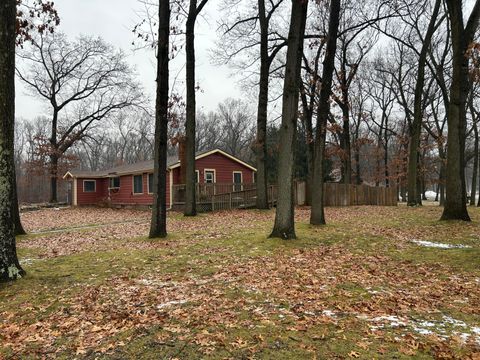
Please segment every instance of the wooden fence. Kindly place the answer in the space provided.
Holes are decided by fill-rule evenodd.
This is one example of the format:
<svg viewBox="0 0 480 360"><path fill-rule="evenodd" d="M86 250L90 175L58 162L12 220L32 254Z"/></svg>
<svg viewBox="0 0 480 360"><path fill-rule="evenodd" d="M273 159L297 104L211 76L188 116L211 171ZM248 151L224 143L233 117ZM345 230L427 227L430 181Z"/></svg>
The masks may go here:
<svg viewBox="0 0 480 360"><path fill-rule="evenodd" d="M226 210L238 208L251 208L256 206L256 191L255 184L197 184L196 194L197 206L197 211L207 211ZM397 191L396 187L373 187L365 185L347 185L340 183L326 183L324 186L324 196L325 206L358 206L362 205L393 206L397 206ZM185 202L185 185L173 185L173 204L177 206L182 206ZM304 182L295 182L295 200L297 205L304 205L306 198L306 187ZM277 196L277 186L271 184L268 188L268 199L270 206L276 205Z"/></svg>
<svg viewBox="0 0 480 360"><path fill-rule="evenodd" d="M197 210L201 212L210 211L235 209L236 208L252 208L256 206L256 189L255 184L200 184L199 187L197 183L196 195L197 199ZM185 185L175 185L173 190L173 201L174 205L183 205L185 201L184 195L185 191ZM268 192L268 200L271 207L276 203L277 193L277 187L272 185L267 188ZM210 186L212 185L220 185L218 186Z"/></svg>
<svg viewBox="0 0 480 360"><path fill-rule="evenodd" d="M398 200L396 187L374 187L366 185L348 185L340 183L326 183L324 186L324 202L325 206L357 206L364 205L387 206L396 206ZM297 204L301 205L305 204L298 200L303 200L307 197L303 192L307 188L300 183L295 184Z"/></svg>
<svg viewBox="0 0 480 360"><path fill-rule="evenodd" d="M256 184L252 183L209 183L207 184L196 184L196 191L195 191L197 203L208 201L210 201L213 195L228 194L228 193L245 191L250 190L256 190ZM173 185L172 187L173 203L179 204L183 204L185 201L185 184L181 184L177 185Z"/></svg>

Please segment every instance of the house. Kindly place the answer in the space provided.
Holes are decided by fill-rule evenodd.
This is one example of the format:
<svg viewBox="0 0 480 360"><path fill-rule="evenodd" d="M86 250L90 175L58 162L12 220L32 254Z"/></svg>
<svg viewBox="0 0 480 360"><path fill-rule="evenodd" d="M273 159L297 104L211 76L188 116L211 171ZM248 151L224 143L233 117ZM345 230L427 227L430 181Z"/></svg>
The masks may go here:
<svg viewBox="0 0 480 360"><path fill-rule="evenodd" d="M108 204L114 206L127 206L140 205L147 206L153 204L153 196L152 191L154 162L152 160L126 165L119 166L108 170L95 172L79 171L72 170L66 173L63 178L71 182L72 205L77 206L85 205ZM210 187L210 192L218 192L222 187L231 191L238 191L254 183L256 170L253 166L219 149L208 151L196 154L195 162L196 174L196 182L204 189ZM176 157L167 159L167 204L173 207L174 197L178 198L178 191L185 182L183 179L181 161Z"/></svg>

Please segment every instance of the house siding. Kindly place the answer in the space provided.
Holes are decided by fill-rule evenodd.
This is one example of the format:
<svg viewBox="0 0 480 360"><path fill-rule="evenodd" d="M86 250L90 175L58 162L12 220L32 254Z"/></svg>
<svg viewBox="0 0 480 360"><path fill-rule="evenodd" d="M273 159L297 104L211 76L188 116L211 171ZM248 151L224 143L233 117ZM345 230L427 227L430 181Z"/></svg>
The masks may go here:
<svg viewBox="0 0 480 360"><path fill-rule="evenodd" d="M148 173L136 174L137 175L142 175L143 181L143 194L133 194L133 175L120 176L120 187L118 192L111 192L110 197L111 204L116 205L151 205L153 202L153 194L148 194ZM77 181L77 205L93 205L108 201L108 189L109 179L95 179L97 182L96 192L92 193L83 191L83 180L91 180L89 179L78 178ZM170 207L170 179L169 172L167 172L167 207Z"/></svg>
<svg viewBox="0 0 480 360"><path fill-rule="evenodd" d="M93 179L91 178L78 178L76 184L77 182L76 196L77 194L77 205L94 205L106 199L107 189L108 185L106 184L108 179L100 178ZM96 181L96 187L95 192L84 192L83 186L84 180L92 180Z"/></svg>
<svg viewBox="0 0 480 360"><path fill-rule="evenodd" d="M215 170L215 179L217 183L233 183L233 172L242 172L242 177L243 183L253 183L253 170L219 153L215 153L210 155L197 160L196 159L195 169L199 171L199 179L201 184L205 183L205 169L211 169ZM180 174L180 167L175 167L173 172L174 184L179 184Z"/></svg>
<svg viewBox="0 0 480 360"><path fill-rule="evenodd" d="M143 173L143 194L133 194L133 178L134 174L120 176L120 187L118 192L111 192L109 202L109 178L103 178L91 179L85 178L77 178L76 197L77 195L77 205L93 205L110 202L113 205L151 205L153 202L153 194L148 194L148 173ZM233 183L233 172L242 172L242 183L253 183L253 177L254 171L250 168L230 158L219 153L214 153L196 160L196 168L199 172L199 178L201 184L205 183L205 170L210 169L215 170L215 179L216 183ZM83 192L83 180L96 180L96 192ZM175 167L172 171L173 184L179 184L180 176L180 167ZM171 188L170 183L170 172L167 170L167 207L170 207L170 192Z"/></svg>

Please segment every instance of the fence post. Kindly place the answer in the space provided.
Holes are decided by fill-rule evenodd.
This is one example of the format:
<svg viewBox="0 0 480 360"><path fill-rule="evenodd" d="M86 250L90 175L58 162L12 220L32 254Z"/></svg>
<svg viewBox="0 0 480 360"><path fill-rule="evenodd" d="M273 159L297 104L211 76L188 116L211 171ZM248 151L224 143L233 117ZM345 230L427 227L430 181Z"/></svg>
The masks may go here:
<svg viewBox="0 0 480 360"><path fill-rule="evenodd" d="M229 210L233 209L232 208L232 192L230 192L229 195Z"/></svg>
<svg viewBox="0 0 480 360"><path fill-rule="evenodd" d="M212 206L212 211L216 210L215 209L215 198L213 194L212 196L212 200L211 198Z"/></svg>

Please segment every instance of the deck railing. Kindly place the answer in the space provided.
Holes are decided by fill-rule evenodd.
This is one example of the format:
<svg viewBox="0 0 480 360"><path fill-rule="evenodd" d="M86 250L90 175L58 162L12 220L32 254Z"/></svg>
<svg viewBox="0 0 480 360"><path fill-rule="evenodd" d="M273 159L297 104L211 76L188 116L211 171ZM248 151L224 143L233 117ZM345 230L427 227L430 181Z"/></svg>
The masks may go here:
<svg viewBox="0 0 480 360"><path fill-rule="evenodd" d="M256 203L256 188L255 184L231 184L213 183L215 184L196 184L196 197L197 209L200 211L205 211L226 210L238 208L248 208L255 207ZM185 184L173 185L173 196L172 200L174 205L183 205L185 202ZM271 206L275 205L277 194L277 187L272 185L268 187L268 199Z"/></svg>
<svg viewBox="0 0 480 360"><path fill-rule="evenodd" d="M196 184L196 198L197 202L201 202L210 199L212 195L217 195L241 191L255 189L257 184L251 183L209 183L207 184ZM185 202L185 184L172 185L173 204L181 204Z"/></svg>

